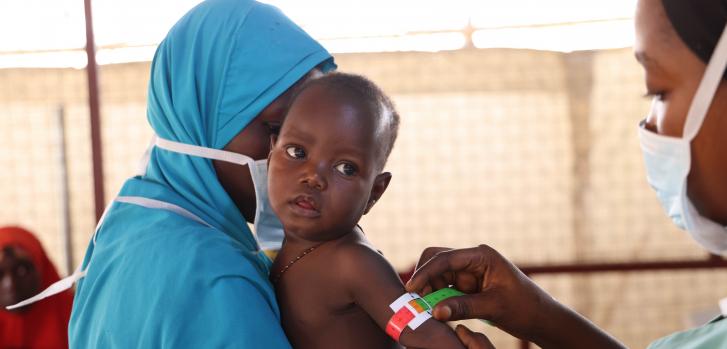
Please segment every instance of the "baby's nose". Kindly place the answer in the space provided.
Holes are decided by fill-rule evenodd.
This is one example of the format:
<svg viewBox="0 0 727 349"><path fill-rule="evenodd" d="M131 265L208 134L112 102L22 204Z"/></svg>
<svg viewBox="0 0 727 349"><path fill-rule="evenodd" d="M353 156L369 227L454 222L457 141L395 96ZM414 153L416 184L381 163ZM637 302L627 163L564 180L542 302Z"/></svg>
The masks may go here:
<svg viewBox="0 0 727 349"><path fill-rule="evenodd" d="M307 169L306 173L304 174L302 182L311 188L321 191L327 189L327 180L325 177L323 166L319 164L311 164Z"/></svg>

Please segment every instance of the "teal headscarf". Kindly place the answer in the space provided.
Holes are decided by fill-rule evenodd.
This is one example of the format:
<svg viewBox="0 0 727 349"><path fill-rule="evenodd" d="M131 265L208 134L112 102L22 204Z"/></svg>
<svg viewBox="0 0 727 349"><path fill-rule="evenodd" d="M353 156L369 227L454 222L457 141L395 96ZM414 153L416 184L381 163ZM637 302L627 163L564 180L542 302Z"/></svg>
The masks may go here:
<svg viewBox="0 0 727 349"><path fill-rule="evenodd" d="M78 282L69 331L72 347L208 347L287 348L288 344L279 324L279 313L272 288L267 279L270 260L262 254L244 218L219 182L211 160L172 152L154 147L144 174L127 180L118 196L148 198L180 207L203 220L206 225L170 211L148 208L125 202L116 202L110 207L93 243L89 245L84 262L88 274ZM148 96L148 119L156 134L163 139L220 150L267 106L313 68L319 66L325 71L335 68L330 53L274 7L248 0L207 0L195 7L172 28L157 50L152 65Z"/></svg>
<svg viewBox="0 0 727 349"><path fill-rule="evenodd" d="M148 118L156 134L162 138L182 143L221 149L270 103L321 62L327 61L323 68L327 70L333 67L330 54L276 8L251 1L229 0L213 0L204 2L181 19L172 29L157 50L152 67L148 101ZM185 208L238 241L250 250L257 248L244 219L216 178L215 171L210 160L154 149L145 176L135 187L144 187L146 181L164 185L183 198L183 202L172 202Z"/></svg>

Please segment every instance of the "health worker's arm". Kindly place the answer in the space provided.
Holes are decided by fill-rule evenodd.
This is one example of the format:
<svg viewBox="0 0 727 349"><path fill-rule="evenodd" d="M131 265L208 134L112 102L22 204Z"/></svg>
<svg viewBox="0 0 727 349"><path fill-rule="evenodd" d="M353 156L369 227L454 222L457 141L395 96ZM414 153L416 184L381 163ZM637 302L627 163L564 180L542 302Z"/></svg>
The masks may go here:
<svg viewBox="0 0 727 349"><path fill-rule="evenodd" d="M434 307L434 317L444 321L478 318L488 320L513 336L533 342L542 348L577 349L583 348L598 349L622 349L627 348L579 314L555 300L525 275L514 265L495 250L484 244L473 248L454 250L443 248L430 248L424 251L417 270L407 285L408 291L425 293L450 285L469 294L444 300Z"/></svg>
<svg viewBox="0 0 727 349"><path fill-rule="evenodd" d="M344 281L352 294L354 300L380 327L384 331L390 318L394 314L389 305L406 292L397 274L384 257L372 249L361 245L349 245L342 248L339 252L345 256L340 266L345 279ZM465 348L449 325L432 318L427 320L415 330L406 327L401 334L399 341L404 346L414 348L435 348L439 349L448 348Z"/></svg>

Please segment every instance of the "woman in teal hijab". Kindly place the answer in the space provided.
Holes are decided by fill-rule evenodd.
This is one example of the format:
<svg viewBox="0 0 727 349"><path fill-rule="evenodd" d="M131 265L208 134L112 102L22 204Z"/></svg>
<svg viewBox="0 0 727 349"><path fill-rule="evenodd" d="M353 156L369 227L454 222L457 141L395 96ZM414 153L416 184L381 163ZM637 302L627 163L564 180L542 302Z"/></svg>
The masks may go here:
<svg viewBox="0 0 727 349"><path fill-rule="evenodd" d="M78 283L69 330L71 348L290 348L289 344L279 324L279 310L268 277L269 261L246 224L255 218L256 204L254 172L264 167L264 163L250 161L267 157L271 136L283 120L289 98L301 81L336 67L328 52L274 7L247 0L207 0L190 11L172 28L157 50L152 65L148 96L148 118L158 140L150 152L144 173L127 181L105 214L87 251L83 265L85 276Z"/></svg>

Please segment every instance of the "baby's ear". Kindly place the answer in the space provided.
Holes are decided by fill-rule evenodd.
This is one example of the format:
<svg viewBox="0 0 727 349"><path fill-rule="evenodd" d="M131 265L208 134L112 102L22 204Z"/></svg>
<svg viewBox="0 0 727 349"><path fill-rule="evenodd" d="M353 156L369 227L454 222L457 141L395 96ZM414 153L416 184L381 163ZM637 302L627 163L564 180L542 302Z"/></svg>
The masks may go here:
<svg viewBox="0 0 727 349"><path fill-rule="evenodd" d="M365 209L364 214L367 214L375 204L381 197L387 188L391 180L392 176L391 172L384 172L376 176L371 192L369 200Z"/></svg>

